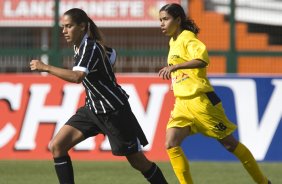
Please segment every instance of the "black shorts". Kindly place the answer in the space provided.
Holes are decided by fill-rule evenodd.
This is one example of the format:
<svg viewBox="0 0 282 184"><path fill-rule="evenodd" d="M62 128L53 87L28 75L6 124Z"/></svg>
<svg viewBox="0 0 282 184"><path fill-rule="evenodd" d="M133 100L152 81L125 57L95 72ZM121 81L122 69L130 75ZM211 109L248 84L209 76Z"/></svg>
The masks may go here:
<svg viewBox="0 0 282 184"><path fill-rule="evenodd" d="M81 131L84 135L85 139L89 137L94 136L100 133L108 136L112 151L113 154L119 156L125 156L140 151L140 144L144 146L148 144L146 137L138 122L129 105L125 105L121 109L105 114L95 114L87 107L82 107L77 110L76 114L69 119L66 124L71 126Z"/></svg>

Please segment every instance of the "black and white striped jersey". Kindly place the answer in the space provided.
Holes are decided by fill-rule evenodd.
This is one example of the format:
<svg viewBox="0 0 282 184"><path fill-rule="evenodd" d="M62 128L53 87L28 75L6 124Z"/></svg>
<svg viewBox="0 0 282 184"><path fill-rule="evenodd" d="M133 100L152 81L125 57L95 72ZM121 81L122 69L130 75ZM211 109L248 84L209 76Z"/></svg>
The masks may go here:
<svg viewBox="0 0 282 184"><path fill-rule="evenodd" d="M103 46L101 44L90 39L86 35L83 39L78 50L74 47L75 53L73 71L82 71L88 74L86 76L83 80L83 86L85 87L86 97L85 105L89 107L95 114L107 113L108 112L113 111L128 103L128 98L130 97L126 93L117 82L112 67L116 59L116 53L114 49Z"/></svg>

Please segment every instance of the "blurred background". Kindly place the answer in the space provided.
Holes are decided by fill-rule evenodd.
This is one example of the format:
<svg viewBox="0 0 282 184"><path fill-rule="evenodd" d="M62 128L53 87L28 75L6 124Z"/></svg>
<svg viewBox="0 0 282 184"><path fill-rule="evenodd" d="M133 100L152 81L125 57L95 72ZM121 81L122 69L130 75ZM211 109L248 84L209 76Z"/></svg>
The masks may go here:
<svg viewBox="0 0 282 184"><path fill-rule="evenodd" d="M28 65L31 58L39 58L48 63L67 68L71 67L73 52L71 47L67 44L62 36L59 21L61 14L73 7L83 8L101 29L105 36L106 44L117 49L119 55L115 70L120 73L136 72L140 73L145 72L155 73L166 64L166 56L168 49L168 38L162 35L159 28L158 11L163 4L174 2L182 4L190 17L197 23L201 30L199 37L207 46L212 61L208 71L211 74L224 74L228 73L249 74L282 74L282 18L282 2L278 0L191 0L142 0L122 1L82 0L78 1L70 0L2 0L0 4L0 51L1 73L23 73L30 72Z"/></svg>
<svg viewBox="0 0 282 184"><path fill-rule="evenodd" d="M83 9L94 21L104 34L106 45L115 48L119 54L114 69L118 75L118 79L130 94L130 103L146 134L149 138L150 145L144 149L155 159L168 160L163 147L166 123L174 102L172 94L169 89L170 82L162 80L157 77L158 70L167 64L168 38L161 33L159 18L159 8L168 3L178 3L182 5L188 16L192 18L200 28L199 37L207 46L211 62L208 68L208 74L215 89L222 99L227 115L231 121L238 125L238 130L234 133L240 140L249 146L258 160L282 160L282 148L278 138L282 133L281 117L282 91L281 75L282 71L282 1L274 0L129 0L1 0L0 5L0 72L1 76L0 89L0 106L1 110L0 123L0 139L0 147L7 151L0 158L12 158L18 154L20 158L30 157L20 152L13 152L13 146L17 150L31 150L35 149L34 154L38 152L38 158L48 158L49 153L45 149L52 136L58 131L60 126L75 112L75 107L85 104L81 88L73 89L72 96L73 107L65 109L63 103L68 97L64 82L51 76L47 78L30 71L29 66L30 59L39 59L52 65L71 69L73 62L73 50L72 45L68 45L61 34L60 18L65 11L74 7ZM218 152L212 150L207 156L201 149L212 144L197 137L195 141L184 141L183 145L198 147L199 143L204 146L185 152L193 159L218 159L235 160L229 156L219 156ZM41 147L31 142L40 130L44 132L45 142L40 141ZM48 84L48 88L40 87L36 93L32 93L33 86L39 83L43 85ZM81 145L80 149L94 150L93 141L86 144L87 149ZM103 146L100 140L103 150L110 150L109 144ZM57 108L61 109L63 117L57 115ZM52 126L46 135L47 128L42 125ZM265 143L257 144L260 139ZM38 102L41 96L42 104ZM130 89L129 84L135 87ZM84 157L78 154L80 159Z"/></svg>
<svg viewBox="0 0 282 184"><path fill-rule="evenodd" d="M228 118L239 127L233 134L250 149L256 160L264 162L259 164L273 183L282 183L281 173L282 165L282 107L282 0L0 0L0 184L43 183L49 184L58 182L52 167L52 156L47 146L54 135L79 106L84 105L84 91L81 85L71 84L47 74L41 75L37 72L31 72L29 66L30 59L40 59L46 63L65 68L72 69L73 59L72 45L67 44L62 35L60 25L60 17L67 10L74 7L83 9L94 21L104 34L106 45L115 48L119 54L114 68L119 82L130 95L130 104L148 139L149 145L143 148L147 157L159 162L170 183L177 183L164 147L166 126L175 99L170 89L170 81L161 80L157 74L162 67L167 65L168 38L161 33L159 19L159 8L168 3L180 3L189 17L193 19L200 28L199 38L206 44L210 57L208 73L211 82L222 101ZM251 179L243 169L240 163L215 140L199 135L195 135L184 140L182 146L191 163L191 170L196 183L252 183ZM82 142L69 152L73 159L77 181L89 184L89 176L93 177L97 183L145 183L125 162L119 163L112 161L124 161L124 158L112 156L110 146L106 137L99 135ZM222 161L227 162L232 161L223 168ZM119 175L116 171L123 171Z"/></svg>

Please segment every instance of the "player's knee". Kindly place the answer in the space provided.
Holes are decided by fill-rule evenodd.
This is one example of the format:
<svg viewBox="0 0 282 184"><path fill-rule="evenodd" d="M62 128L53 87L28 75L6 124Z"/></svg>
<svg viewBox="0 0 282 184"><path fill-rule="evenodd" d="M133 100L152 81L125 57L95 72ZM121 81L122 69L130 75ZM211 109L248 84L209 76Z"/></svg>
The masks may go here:
<svg viewBox="0 0 282 184"><path fill-rule="evenodd" d="M63 151L60 145L55 141L51 141L49 145L49 148L53 156L54 157L58 157L62 155L63 155Z"/></svg>
<svg viewBox="0 0 282 184"><path fill-rule="evenodd" d="M232 152L232 148L231 145L225 144L223 144L224 147L227 151Z"/></svg>
<svg viewBox="0 0 282 184"><path fill-rule="evenodd" d="M127 158L130 164L133 168L142 172L146 171L149 167L151 164L151 162L145 157L143 153L139 152L138 153L127 156Z"/></svg>
<svg viewBox="0 0 282 184"><path fill-rule="evenodd" d="M142 170L142 167L143 163L136 161L132 161L134 162L130 162L130 164L132 167L133 168L140 171Z"/></svg>
<svg viewBox="0 0 282 184"><path fill-rule="evenodd" d="M235 150L237 145L235 144L222 143L222 144L227 151L232 152Z"/></svg>
<svg viewBox="0 0 282 184"><path fill-rule="evenodd" d="M234 152L234 151L239 143L237 139L236 139L231 135L228 136L223 139L219 140L218 140L224 147L224 148L230 152Z"/></svg>
<svg viewBox="0 0 282 184"><path fill-rule="evenodd" d="M56 147L56 146L52 140L49 144L49 148L53 156L55 153L57 148Z"/></svg>
<svg viewBox="0 0 282 184"><path fill-rule="evenodd" d="M169 140L165 142L165 147L166 149L170 149L174 147L180 146L180 143L177 141Z"/></svg>
<svg viewBox="0 0 282 184"><path fill-rule="evenodd" d="M168 149L172 148L173 147L170 143L169 145L169 142L166 142L165 144L165 148Z"/></svg>

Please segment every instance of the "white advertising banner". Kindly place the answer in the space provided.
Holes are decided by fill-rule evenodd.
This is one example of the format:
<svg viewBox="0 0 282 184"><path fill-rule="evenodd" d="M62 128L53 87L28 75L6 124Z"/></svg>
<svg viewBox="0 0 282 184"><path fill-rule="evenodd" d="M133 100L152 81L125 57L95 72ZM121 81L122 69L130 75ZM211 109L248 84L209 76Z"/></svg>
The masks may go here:
<svg viewBox="0 0 282 184"><path fill-rule="evenodd" d="M50 75L44 76L32 74L1 74L0 79L0 160L15 159L28 159L32 160L53 159L48 146L52 138L70 117L75 113L77 108L84 105L85 93L82 85L69 83ZM234 133L235 137L250 149L256 160L261 161L282 161L282 107L282 77L227 76L221 77L212 76L210 80L216 92L221 99L227 116L238 127ZM170 89L170 80L164 80L156 75L119 75L117 77L118 82L129 95L129 100L131 107L150 144L143 148L145 154L152 160L169 161L165 148L165 135L167 122L174 104L173 93ZM190 160L238 160L221 147L218 142L201 134L196 134L184 140L182 144L183 151L188 155ZM88 160L122 160L124 157L112 157L111 148L107 137L100 134L95 137L91 137L77 145L69 152L73 159Z"/></svg>
<svg viewBox="0 0 282 184"><path fill-rule="evenodd" d="M60 16L69 9L74 8L81 8L93 19L98 26L105 27L155 27L159 26L158 11L164 5L168 3L180 3L180 0L61 0L59 4L59 12ZM55 4L55 0L0 0L0 26L3 27L49 27L53 25Z"/></svg>

